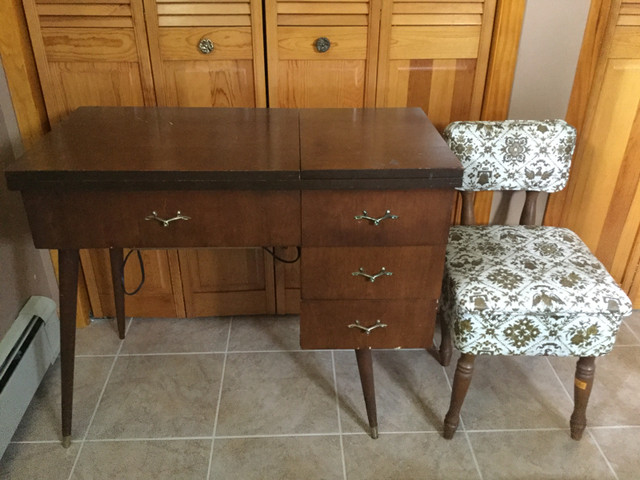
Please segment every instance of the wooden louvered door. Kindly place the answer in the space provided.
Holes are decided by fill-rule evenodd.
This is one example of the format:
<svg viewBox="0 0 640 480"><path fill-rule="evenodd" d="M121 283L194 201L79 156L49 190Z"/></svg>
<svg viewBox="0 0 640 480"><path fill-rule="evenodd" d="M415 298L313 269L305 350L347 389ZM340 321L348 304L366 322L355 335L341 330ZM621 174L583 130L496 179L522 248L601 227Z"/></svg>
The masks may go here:
<svg viewBox="0 0 640 480"><path fill-rule="evenodd" d="M241 0L178 2L170 0L145 0L145 11L158 105L194 107L266 107L266 96L262 31L262 12L260 0Z"/></svg>
<svg viewBox="0 0 640 480"><path fill-rule="evenodd" d="M316 2L279 0L265 0L266 48L268 61L269 103L271 107L303 108L308 107L357 107L374 106L378 40L379 0L342 0L332 1L320 0Z"/></svg>
<svg viewBox="0 0 640 480"><path fill-rule="evenodd" d="M479 119L481 110L496 4L496 0L412 0L390 0L383 2L380 33L380 47L376 106L381 107L417 106L422 108L437 128L441 130L451 121Z"/></svg>
<svg viewBox="0 0 640 480"><path fill-rule="evenodd" d="M105 0L99 3L82 0L24 0L24 5L48 114L50 121L54 123L79 106L88 105L116 106L131 105L155 105L155 98L144 26L142 0Z"/></svg>
<svg viewBox="0 0 640 480"><path fill-rule="evenodd" d="M612 2L593 2L590 14L571 100L567 120L579 128L578 141L567 188L563 191L551 195L545 218L545 223L570 228L578 234L628 293L635 308L640 308L640 160L638 152L640 141L640 0L616 0ZM588 65L596 57L597 65L592 72Z"/></svg>

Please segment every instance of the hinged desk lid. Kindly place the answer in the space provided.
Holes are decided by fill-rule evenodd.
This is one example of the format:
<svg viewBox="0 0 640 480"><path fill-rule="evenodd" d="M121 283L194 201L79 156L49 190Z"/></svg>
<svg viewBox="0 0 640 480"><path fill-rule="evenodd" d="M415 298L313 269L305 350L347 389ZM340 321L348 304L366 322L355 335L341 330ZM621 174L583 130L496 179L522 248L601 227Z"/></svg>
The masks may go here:
<svg viewBox="0 0 640 480"><path fill-rule="evenodd" d="M36 188L161 189L261 188L276 189L299 188L299 152L298 111L286 109L131 107L80 107L55 127L15 163L7 168L7 180L10 188L23 190Z"/></svg>
<svg viewBox="0 0 640 480"><path fill-rule="evenodd" d="M462 171L461 165L423 111L418 108L382 108L378 109L314 109L300 110L301 166L302 188L336 188L357 189L368 188L443 188L460 186Z"/></svg>

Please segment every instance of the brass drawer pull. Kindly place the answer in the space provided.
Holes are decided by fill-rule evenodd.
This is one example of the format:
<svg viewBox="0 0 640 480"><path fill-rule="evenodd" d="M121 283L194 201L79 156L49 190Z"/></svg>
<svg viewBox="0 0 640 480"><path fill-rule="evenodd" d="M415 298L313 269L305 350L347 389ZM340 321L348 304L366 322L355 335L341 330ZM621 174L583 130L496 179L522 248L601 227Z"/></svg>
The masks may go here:
<svg viewBox="0 0 640 480"><path fill-rule="evenodd" d="M381 328L385 328L389 325L383 323L378 319L374 325L370 327L361 326L358 320L355 320L355 323L353 324L348 325L348 328L353 329L351 328L356 328L361 330L367 334L368 336L374 329Z"/></svg>
<svg viewBox="0 0 640 480"><path fill-rule="evenodd" d="M212 41L210 39L206 38L202 38L199 42L198 44L198 48L201 53L206 54L210 54L214 49L214 45Z"/></svg>
<svg viewBox="0 0 640 480"><path fill-rule="evenodd" d="M161 223L162 223L164 227L168 227L171 222L179 220L190 220L192 217L182 215L180 211L177 211L176 216L172 218L168 219L164 219L160 217L158 217L157 212L153 211L151 215L145 217L145 220L156 220Z"/></svg>
<svg viewBox="0 0 640 480"><path fill-rule="evenodd" d="M390 272L386 271L385 267L382 267L380 271L376 274L372 275L365 273L364 268L360 267L359 271L355 272L351 272L353 276L362 276L366 278L371 282L373 283L378 278L384 276L391 276L393 272Z"/></svg>
<svg viewBox="0 0 640 480"><path fill-rule="evenodd" d="M372 217L368 216L367 211L363 210L363 215L358 215L354 216L354 219L359 220L367 220L372 222L375 226L379 226L382 221L387 219L391 219L393 220L398 219L398 216L391 214L390 210L386 210L385 215L381 217L377 218Z"/></svg>
<svg viewBox="0 0 640 480"><path fill-rule="evenodd" d="M329 50L331 46L331 43L329 39L325 37L321 37L316 40L315 45L316 48L319 53L323 53Z"/></svg>

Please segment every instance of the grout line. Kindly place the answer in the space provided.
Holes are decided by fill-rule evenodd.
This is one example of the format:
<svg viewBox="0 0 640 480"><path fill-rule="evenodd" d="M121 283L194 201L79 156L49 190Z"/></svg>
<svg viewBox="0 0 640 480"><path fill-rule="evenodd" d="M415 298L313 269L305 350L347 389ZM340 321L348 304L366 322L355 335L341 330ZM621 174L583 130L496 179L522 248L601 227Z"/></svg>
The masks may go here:
<svg viewBox="0 0 640 480"><path fill-rule="evenodd" d="M624 318L623 321L623 322L626 326L631 332L633 336L637 339L638 342L640 342L640 333L636 333L636 332L629 324Z"/></svg>
<svg viewBox="0 0 640 480"><path fill-rule="evenodd" d="M591 430L588 426L586 429L594 443L599 452L612 473L615 479L615 480L619 480L619 478L615 470L596 439Z"/></svg>
<svg viewBox="0 0 640 480"><path fill-rule="evenodd" d="M557 380L560 384L563 390L569 399L571 403L572 407L573 406L574 400L570 393L567 389L562 381L553 365L550 360L549 357L545 357L553 373Z"/></svg>
<svg viewBox="0 0 640 480"><path fill-rule="evenodd" d="M230 317L226 343L221 374L216 410L213 429L211 439L211 446L210 455L207 473L207 479L211 479L211 469L213 461L213 457L217 426L220 407L223 388L226 365L233 321L233 317Z"/></svg>
<svg viewBox="0 0 640 480"><path fill-rule="evenodd" d="M76 456L68 478L71 480L73 475L91 427L109 381L118 358L118 356L124 344L124 339L122 339L111 365L105 381L99 395L98 399L94 408L82 440L81 441L80 447ZM130 318L129 324L125 331L125 338L131 324L133 318Z"/></svg>
<svg viewBox="0 0 640 480"><path fill-rule="evenodd" d="M341 422L340 407L338 388L334 350L331 350L331 354L332 366L334 385L334 389L336 401L336 409L338 425L339 436L339 440L343 473L344 480L347 480L346 464L345 457L343 439Z"/></svg>

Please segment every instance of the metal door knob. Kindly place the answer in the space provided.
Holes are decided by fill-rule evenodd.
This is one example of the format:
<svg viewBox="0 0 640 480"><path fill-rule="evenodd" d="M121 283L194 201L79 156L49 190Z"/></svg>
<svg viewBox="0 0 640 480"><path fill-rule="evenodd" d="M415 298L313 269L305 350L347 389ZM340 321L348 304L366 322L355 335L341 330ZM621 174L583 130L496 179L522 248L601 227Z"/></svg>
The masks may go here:
<svg viewBox="0 0 640 480"><path fill-rule="evenodd" d="M325 37L321 37L316 40L315 45L316 48L318 52L323 53L327 51L328 51L331 46L331 43L329 39Z"/></svg>
<svg viewBox="0 0 640 480"><path fill-rule="evenodd" d="M214 46L213 42L209 39L208 38L204 38L199 41L198 46L199 51L204 54L208 54L210 53L214 50Z"/></svg>

